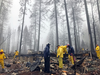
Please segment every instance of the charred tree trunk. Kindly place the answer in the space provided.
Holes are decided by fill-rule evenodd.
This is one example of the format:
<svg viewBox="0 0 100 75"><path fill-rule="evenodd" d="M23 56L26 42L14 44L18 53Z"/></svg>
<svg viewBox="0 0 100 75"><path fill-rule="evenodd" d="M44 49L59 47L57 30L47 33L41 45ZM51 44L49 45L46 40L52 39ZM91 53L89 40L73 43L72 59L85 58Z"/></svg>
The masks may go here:
<svg viewBox="0 0 100 75"><path fill-rule="evenodd" d="M98 11L99 21L100 23L100 12L99 5L99 1L97 0L97 7Z"/></svg>
<svg viewBox="0 0 100 75"><path fill-rule="evenodd" d="M18 30L17 37L18 35L17 40L17 51L19 48L20 37L19 33L20 35L20 27L19 25Z"/></svg>
<svg viewBox="0 0 100 75"><path fill-rule="evenodd" d="M63 40L63 45L65 45L65 35L63 32ZM65 28L63 23L63 31L64 32L65 32Z"/></svg>
<svg viewBox="0 0 100 75"><path fill-rule="evenodd" d="M77 34L76 29L75 17L74 12L74 8L72 7L73 19L74 30L74 34L75 46L75 50L77 54L77 45L76 38Z"/></svg>
<svg viewBox="0 0 100 75"><path fill-rule="evenodd" d="M72 46L71 38L70 31L69 23L67 10L66 0L64 0L65 5L65 9L66 19L67 23L68 33L69 44Z"/></svg>
<svg viewBox="0 0 100 75"><path fill-rule="evenodd" d="M84 0L85 8L87 21L88 29L90 41L90 43L91 55L91 57L93 53L94 54L95 53L93 43L91 30L89 19L88 11L87 6L86 0Z"/></svg>
<svg viewBox="0 0 100 75"><path fill-rule="evenodd" d="M2 43L3 39L4 41L3 34L3 29L4 21L4 17L3 17L1 25L1 26L0 30L1 28L0 33L0 43ZM2 46L1 44L1 48L4 48Z"/></svg>
<svg viewBox="0 0 100 75"><path fill-rule="evenodd" d="M50 42L51 44L50 48L53 52L55 50L54 47L54 37L52 25L50 25L50 29L51 35L50 33L51 37L49 38L50 40Z"/></svg>
<svg viewBox="0 0 100 75"><path fill-rule="evenodd" d="M78 36L77 40L78 38L78 44L77 42L78 46L78 51L79 49L78 53L80 50L80 36L79 25L78 26L78 34L77 38ZM78 23L77 22L77 24L78 24Z"/></svg>
<svg viewBox="0 0 100 75"><path fill-rule="evenodd" d="M35 12L35 31L34 42L34 52L36 48L35 49L36 45L36 9Z"/></svg>
<svg viewBox="0 0 100 75"><path fill-rule="evenodd" d="M9 54L10 48L10 43L11 33L11 29L9 27L8 32L9 39L8 37L7 41L7 54Z"/></svg>
<svg viewBox="0 0 100 75"><path fill-rule="evenodd" d="M96 43L97 45L96 38L96 34L95 27L94 23L95 23L93 12L93 6L91 1L91 7L92 13L93 25L94 37L95 49L96 47Z"/></svg>
<svg viewBox="0 0 100 75"><path fill-rule="evenodd" d="M37 51L39 51L40 39L40 32L41 20L41 0L40 0L40 4L39 13L39 26L38 37L38 44Z"/></svg>
<svg viewBox="0 0 100 75"><path fill-rule="evenodd" d="M59 41L58 34L58 23L57 14L56 1L57 0L54 0L55 13L56 26L56 45L59 45Z"/></svg>
<svg viewBox="0 0 100 75"><path fill-rule="evenodd" d="M26 5L26 0L25 1L25 3L23 15L22 26L21 34L20 41L19 54L20 57L21 51L22 40L23 30L25 17Z"/></svg>

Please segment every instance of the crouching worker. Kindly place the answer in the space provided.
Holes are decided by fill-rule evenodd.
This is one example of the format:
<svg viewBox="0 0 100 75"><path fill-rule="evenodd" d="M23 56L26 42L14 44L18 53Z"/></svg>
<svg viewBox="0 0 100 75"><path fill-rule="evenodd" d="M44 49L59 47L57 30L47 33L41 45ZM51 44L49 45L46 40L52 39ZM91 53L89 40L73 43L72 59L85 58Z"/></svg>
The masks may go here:
<svg viewBox="0 0 100 75"><path fill-rule="evenodd" d="M48 43L45 48L44 51L44 56L45 64L45 68L44 72L46 73L50 73L50 53L49 48L50 50L50 44Z"/></svg>
<svg viewBox="0 0 100 75"><path fill-rule="evenodd" d="M19 55L19 52L16 50L14 54L15 54L14 57L15 60L15 57ZM17 58L18 60L18 57Z"/></svg>
<svg viewBox="0 0 100 75"><path fill-rule="evenodd" d="M4 71L4 59L6 59L3 49L1 49L0 52L0 64L2 68L2 71Z"/></svg>
<svg viewBox="0 0 100 75"><path fill-rule="evenodd" d="M74 65L74 58L73 60L74 56L74 51L73 47L68 44L67 47L69 48L68 53L68 57L72 64Z"/></svg>
<svg viewBox="0 0 100 75"><path fill-rule="evenodd" d="M62 48L63 48L63 54L68 54L67 47L67 45L63 46L59 46ZM64 57L65 57L65 56L64 55Z"/></svg>

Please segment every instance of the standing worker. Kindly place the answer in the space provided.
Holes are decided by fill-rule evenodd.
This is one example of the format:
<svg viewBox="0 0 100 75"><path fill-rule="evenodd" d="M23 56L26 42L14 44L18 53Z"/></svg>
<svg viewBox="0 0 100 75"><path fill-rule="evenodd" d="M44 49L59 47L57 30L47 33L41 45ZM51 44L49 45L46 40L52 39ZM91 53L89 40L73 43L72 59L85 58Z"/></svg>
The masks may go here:
<svg viewBox="0 0 100 75"><path fill-rule="evenodd" d="M82 48L82 51L84 51L84 48Z"/></svg>
<svg viewBox="0 0 100 75"><path fill-rule="evenodd" d="M58 46L57 52L57 56L59 59L59 68L62 69L63 67L63 58L62 60L63 56L63 48L58 45L57 48Z"/></svg>
<svg viewBox="0 0 100 75"><path fill-rule="evenodd" d="M44 51L44 56L45 64L45 68L44 72L46 73L50 73L50 50L49 52L50 48L50 44L48 43L45 48Z"/></svg>
<svg viewBox="0 0 100 75"><path fill-rule="evenodd" d="M100 60L100 48L97 44L96 46L96 50L95 48L97 56Z"/></svg>
<svg viewBox="0 0 100 75"><path fill-rule="evenodd" d="M15 60L16 55L17 57L19 53L16 49L14 55L15 53L14 58ZM18 57L17 58L18 60Z"/></svg>
<svg viewBox="0 0 100 75"><path fill-rule="evenodd" d="M0 64L2 68L2 71L4 71L4 59L6 58L4 52L2 48L0 51Z"/></svg>
<svg viewBox="0 0 100 75"><path fill-rule="evenodd" d="M68 57L72 64L74 65L74 51L73 47L68 44L67 47L69 48L68 53Z"/></svg>

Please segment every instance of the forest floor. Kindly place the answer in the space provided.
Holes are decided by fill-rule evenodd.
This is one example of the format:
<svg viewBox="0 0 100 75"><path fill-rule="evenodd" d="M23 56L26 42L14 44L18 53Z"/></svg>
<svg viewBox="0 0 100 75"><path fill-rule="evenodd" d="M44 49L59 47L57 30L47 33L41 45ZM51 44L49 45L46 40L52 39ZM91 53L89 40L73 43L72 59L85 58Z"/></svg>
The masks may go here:
<svg viewBox="0 0 100 75"><path fill-rule="evenodd" d="M54 64L50 64L50 69L51 73L44 73L43 69L44 71L44 59L41 60L42 63L39 65L38 66L35 70L31 72L29 67L26 67L26 63L28 63L26 61L22 62L22 61L16 59L10 58L4 60L5 62L5 64L9 64L12 66L8 67L5 66L5 72L2 72L1 65L0 68L0 75L74 75L74 72L75 70L70 67L72 66L70 62L68 66L68 63L66 63L63 65L63 69L61 71L58 67L58 59L56 57L52 57L50 61L52 63L56 63ZM83 63L82 63L80 67L77 67L76 72L76 75L100 75L100 60L98 59L96 59L94 60L88 57L86 57L86 58ZM80 60L76 60L77 62Z"/></svg>

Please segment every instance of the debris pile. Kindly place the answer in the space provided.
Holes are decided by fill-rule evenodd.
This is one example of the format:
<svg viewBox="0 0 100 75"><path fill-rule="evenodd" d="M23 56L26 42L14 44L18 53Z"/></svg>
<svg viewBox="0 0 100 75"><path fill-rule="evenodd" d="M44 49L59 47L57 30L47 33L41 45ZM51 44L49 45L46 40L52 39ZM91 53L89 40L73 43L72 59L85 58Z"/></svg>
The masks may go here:
<svg viewBox="0 0 100 75"><path fill-rule="evenodd" d="M54 75L71 75L75 74L76 71L76 75L100 75L100 60L98 59L94 59L96 60L89 58L91 57L84 57L80 59L76 59L75 65L71 65L71 64L68 59L69 58L64 58L63 61L63 69L59 69L59 67L58 58L56 57L50 57L50 73L44 73L44 58L42 57L34 57L33 60L33 62L28 61L24 60L18 60L11 58L6 59L5 62L5 71L4 73L0 73L0 75L9 75L7 74L12 75L41 75L45 74L46 75L51 75L49 74ZM0 66L0 71L2 70ZM84 56L86 56L85 54Z"/></svg>

